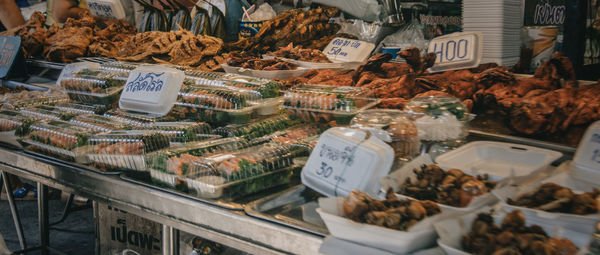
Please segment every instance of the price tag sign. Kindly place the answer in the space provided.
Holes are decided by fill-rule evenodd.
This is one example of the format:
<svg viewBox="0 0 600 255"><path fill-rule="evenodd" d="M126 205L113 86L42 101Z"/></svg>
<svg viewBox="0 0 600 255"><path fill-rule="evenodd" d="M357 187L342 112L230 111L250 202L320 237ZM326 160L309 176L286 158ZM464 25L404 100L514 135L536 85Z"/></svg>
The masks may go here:
<svg viewBox="0 0 600 255"><path fill-rule="evenodd" d="M126 17L125 11L120 0L88 0L87 3L89 9L92 15L99 17L118 19L125 19Z"/></svg>
<svg viewBox="0 0 600 255"><path fill-rule="evenodd" d="M436 60L434 66L430 68L430 71L435 72L439 72L449 70L461 69L477 67L481 62L483 46L483 36L481 33L471 32L460 32L434 38L429 44L428 53L436 53Z"/></svg>
<svg viewBox="0 0 600 255"><path fill-rule="evenodd" d="M377 138L370 135L367 131L347 128L332 128L322 134L316 146L303 169L301 175L303 184L327 196L346 196L353 190L362 190L375 195L379 189L379 179L388 173L392 165L394 152L391 147Z"/></svg>
<svg viewBox="0 0 600 255"><path fill-rule="evenodd" d="M589 126L586 132L581 141L574 158L574 162L577 167L582 168L587 170L596 171L600 174L600 121L596 121L596 122Z"/></svg>
<svg viewBox="0 0 600 255"><path fill-rule="evenodd" d="M375 47L374 44L363 41L341 38L334 38L325 48L323 52L331 61L342 62L363 62L368 58Z"/></svg>
<svg viewBox="0 0 600 255"><path fill-rule="evenodd" d="M119 105L121 109L152 114L154 115L163 116L169 112L176 100L185 76L183 71L163 66L155 65L157 66L141 66L133 70L130 74L121 94Z"/></svg>
<svg viewBox="0 0 600 255"><path fill-rule="evenodd" d="M19 59L23 60L23 57L18 54L22 54L20 50L21 46L21 38L17 36L0 36L0 78L4 78L8 76L11 69L15 66Z"/></svg>

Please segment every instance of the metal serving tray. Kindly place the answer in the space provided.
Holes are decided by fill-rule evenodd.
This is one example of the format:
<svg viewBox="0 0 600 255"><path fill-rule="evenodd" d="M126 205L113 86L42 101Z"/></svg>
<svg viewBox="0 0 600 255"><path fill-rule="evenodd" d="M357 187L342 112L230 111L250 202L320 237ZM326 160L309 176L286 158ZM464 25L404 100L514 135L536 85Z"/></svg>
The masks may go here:
<svg viewBox="0 0 600 255"><path fill-rule="evenodd" d="M271 195L255 201L249 204L245 208L245 212L250 216L276 223L303 231L321 236L325 236L329 234L328 230L318 214L315 210L318 206L317 200L321 195L307 187L303 185L298 185L284 191L277 193Z"/></svg>

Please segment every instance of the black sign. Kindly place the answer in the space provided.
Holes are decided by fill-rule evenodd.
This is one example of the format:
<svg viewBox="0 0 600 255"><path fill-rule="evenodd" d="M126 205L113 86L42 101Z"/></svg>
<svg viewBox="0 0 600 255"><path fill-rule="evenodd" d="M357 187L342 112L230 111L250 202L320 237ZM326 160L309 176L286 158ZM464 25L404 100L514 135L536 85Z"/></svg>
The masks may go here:
<svg viewBox="0 0 600 255"><path fill-rule="evenodd" d="M565 7L566 0L525 0L524 21L524 26L539 26L550 25L561 26L564 24L566 16L566 5Z"/></svg>
<svg viewBox="0 0 600 255"><path fill-rule="evenodd" d="M0 36L0 78L5 78L10 75L11 69L15 68L22 69L18 71L20 73L22 70L24 62L23 56L21 50L21 38L17 36Z"/></svg>

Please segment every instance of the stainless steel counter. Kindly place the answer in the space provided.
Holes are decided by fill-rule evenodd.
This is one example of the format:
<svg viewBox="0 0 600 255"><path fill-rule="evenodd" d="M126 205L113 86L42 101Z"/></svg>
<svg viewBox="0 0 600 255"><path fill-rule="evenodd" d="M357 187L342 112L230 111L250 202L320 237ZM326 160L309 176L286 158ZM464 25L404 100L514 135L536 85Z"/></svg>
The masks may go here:
<svg viewBox="0 0 600 255"><path fill-rule="evenodd" d="M0 171L5 171L42 184L86 197L96 201L108 204L145 218L158 222L170 227L193 234L244 251L255 254L281 254L285 253L302 254L317 254L323 238L319 236L247 216L242 212L231 211L180 196L174 193L169 193L124 181L117 176L103 175L99 173L76 167L55 162L51 162L23 152L0 148ZM165 240L173 239L164 235Z"/></svg>

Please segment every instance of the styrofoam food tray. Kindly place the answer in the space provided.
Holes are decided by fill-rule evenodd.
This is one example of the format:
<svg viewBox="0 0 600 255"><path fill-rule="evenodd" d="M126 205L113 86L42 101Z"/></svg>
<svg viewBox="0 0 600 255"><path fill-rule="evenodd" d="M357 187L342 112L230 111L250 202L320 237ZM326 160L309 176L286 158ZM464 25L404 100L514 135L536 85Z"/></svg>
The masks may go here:
<svg viewBox="0 0 600 255"><path fill-rule="evenodd" d="M480 212L489 212L489 206L459 217L439 221L434 223L434 227L439 237L437 241L438 245L443 249L446 254L451 255L469 255L470 253L463 251L461 243L462 236L471 232L472 223ZM580 232L568 230L552 224L542 224L532 223L526 215L525 222L527 226L534 225L538 225L544 229L549 236L560 238L567 238L580 248L589 244L591 236ZM493 216L496 224L500 226L506 212L499 211Z"/></svg>
<svg viewBox="0 0 600 255"><path fill-rule="evenodd" d="M226 64L222 64L223 69L228 73L232 73L262 78L271 79L285 79L300 76L310 70L310 69L299 67L297 69L293 70L256 70L230 66Z"/></svg>
<svg viewBox="0 0 600 255"><path fill-rule="evenodd" d="M551 212L519 206L514 206L507 203L508 198L516 199L523 194L527 194L535 191L542 184L551 182L571 189L576 193L588 192L596 188L600 187L600 184L578 179L572 176L569 171L560 171L559 173L541 181L518 186L509 186L491 191L501 202L502 207L504 211L521 210L524 214L529 222L540 225L547 224L555 224L567 229L575 230L590 235L595 231L595 227L600 218L600 213L585 215L579 215L563 213ZM568 164L562 164L565 166Z"/></svg>
<svg viewBox="0 0 600 255"><path fill-rule="evenodd" d="M400 231L363 223L356 222L344 217L343 206L343 202L344 198L338 197L332 198L319 198L319 205L321 207L316 209L320 215L332 236L341 239L346 240L389 251L399 254L404 254L431 246L434 244L436 237L435 231L433 228L433 223L439 215L427 218L416 224L407 231Z"/></svg>
<svg viewBox="0 0 600 255"><path fill-rule="evenodd" d="M518 178L524 178L538 172L547 170L552 162L560 158L562 153L550 150L528 146L509 143L485 141L475 141L462 146L457 149L441 155L436 158L436 162L443 168L456 168L470 174L488 174L491 181L499 181L504 179L513 177Z"/></svg>
<svg viewBox="0 0 600 255"><path fill-rule="evenodd" d="M391 188L396 192L401 189L405 179L408 178L414 178L415 176L413 169L418 168L423 165L429 165L434 164L429 153L416 158L401 167L401 168L385 177L381 180L383 189L384 190ZM437 203L443 212L454 213L456 212L465 213L473 211L485 206L493 204L499 200L490 192L474 197L467 207L456 207ZM396 193L396 197L403 199L415 199L411 197ZM379 196L383 196L382 192ZM448 170L446 167L446 169L442 168L444 170Z"/></svg>

